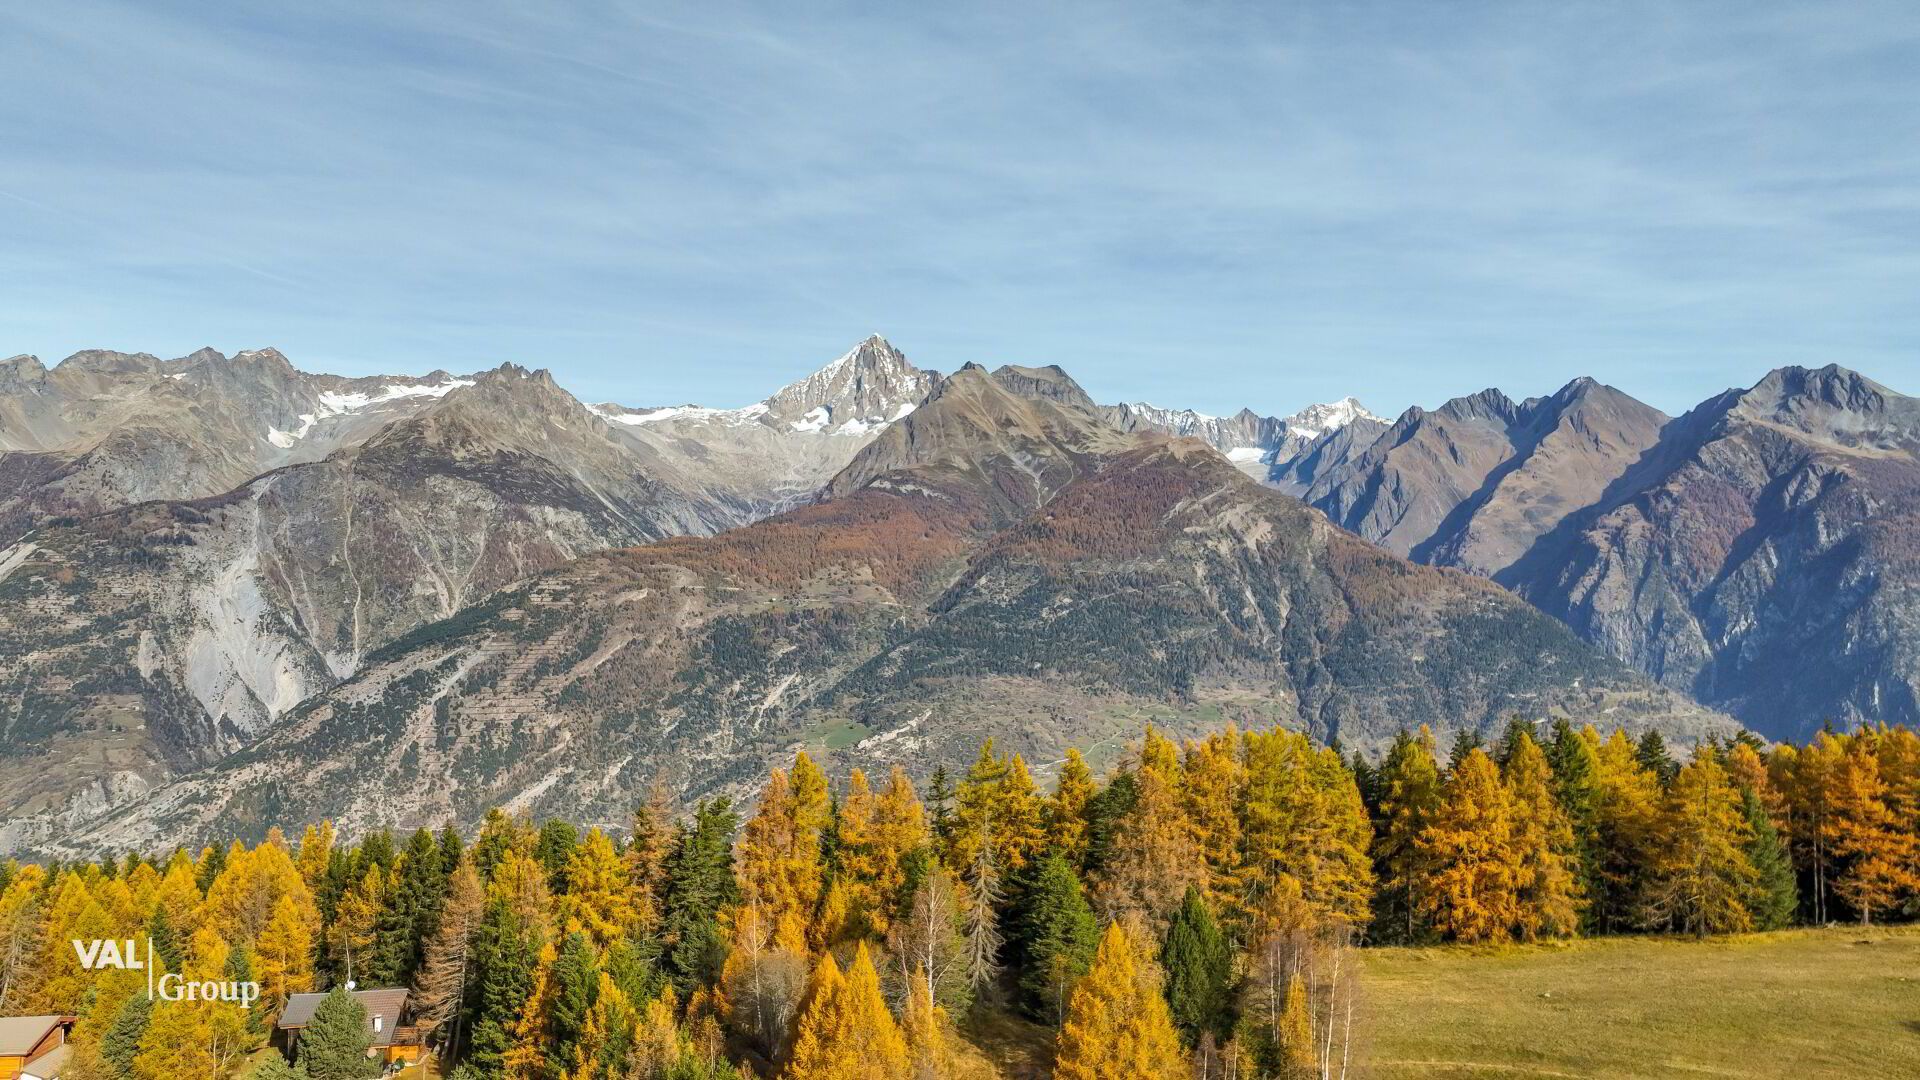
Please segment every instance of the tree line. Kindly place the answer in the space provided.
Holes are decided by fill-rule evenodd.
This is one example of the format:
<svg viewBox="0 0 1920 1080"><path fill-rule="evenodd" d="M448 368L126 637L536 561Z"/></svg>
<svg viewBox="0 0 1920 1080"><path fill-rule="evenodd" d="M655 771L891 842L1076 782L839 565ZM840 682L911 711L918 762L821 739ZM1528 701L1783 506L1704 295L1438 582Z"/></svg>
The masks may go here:
<svg viewBox="0 0 1920 1080"><path fill-rule="evenodd" d="M657 789L636 812L626 837L491 812L470 842L452 830L342 841L328 822L259 843L65 865L0 864L0 1014L77 1014L69 1079L251 1076L339 1080L368 1075L362 1013L346 993L330 994L291 1063L260 1050L290 995L343 985L411 987L420 1031L459 1080L662 1080L993 1077L996 1068L966 1033L1009 1014L1052 1033L1055 1077L1233 1080L1347 1076L1359 1018L1357 948L1368 943L1496 943L1636 932L1712 935L1842 920L1911 918L1920 889L1920 736L1897 726L1822 733L1805 745L1710 740L1677 762L1659 736L1515 721L1491 747L1468 734L1442 759L1428 730L1403 733L1377 763L1285 730L1219 733L1179 745L1151 729L1101 778L1072 750L1044 792L1023 760L986 744L962 776L936 770L923 796L898 768L877 786L856 769L837 790L807 753L771 773L745 821L725 798L702 801L683 818ZM260 1006L147 1000L144 971L83 971L70 940L151 937L157 966L196 978L260 982Z"/></svg>

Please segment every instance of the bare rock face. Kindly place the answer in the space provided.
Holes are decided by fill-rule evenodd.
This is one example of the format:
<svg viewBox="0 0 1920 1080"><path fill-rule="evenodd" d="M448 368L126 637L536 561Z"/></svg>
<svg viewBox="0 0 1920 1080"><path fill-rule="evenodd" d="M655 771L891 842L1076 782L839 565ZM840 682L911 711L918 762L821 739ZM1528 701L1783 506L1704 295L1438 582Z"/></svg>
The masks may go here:
<svg viewBox="0 0 1920 1080"><path fill-rule="evenodd" d="M1567 514L1593 502L1657 440L1667 418L1658 411L1591 379L1578 379L1550 397L1516 403L1495 389L1454 400L1433 412L1411 408L1369 448L1338 467L1321 469L1303 497L1343 526L1383 546L1416 559L1491 576L1515 562Z"/></svg>
<svg viewBox="0 0 1920 1080"><path fill-rule="evenodd" d="M1602 498L1551 534L1498 578L1596 642L1668 684L1731 711L1756 730L1778 737L1805 737L1823 724L1920 721L1920 603L1914 587L1920 564L1913 555L1920 498L1920 402L1839 367L1780 369L1749 390L1724 393L1669 425L1660 442Z"/></svg>
<svg viewBox="0 0 1920 1080"><path fill-rule="evenodd" d="M147 503L94 516L45 523L0 553L0 674L14 707L0 716L6 752L0 771L0 810L60 815L98 809L239 749L300 703L358 671L369 654L422 625L443 619L506 585L592 552L738 524L737 507L659 462L647 461L543 373L508 366L478 375L368 439L316 462L281 467L211 499Z"/></svg>
<svg viewBox="0 0 1920 1080"><path fill-rule="evenodd" d="M1225 720L1292 723L1371 747L1409 723L1492 726L1512 711L1622 720L1693 736L1726 723L1627 669L1488 581L1410 564L1331 527L1320 514L1253 482L1203 442L1117 432L1072 400L1067 382L967 367L861 451L818 503L712 537L687 537L583 557L517 583L371 652L354 676L307 699L209 771L172 780L103 815L44 825L36 844L132 846L331 815L349 832L385 825L472 823L491 806L577 815L621 814L657 775L684 795L740 790L797 745L836 751L835 766L903 764L918 773L961 759L987 734L1047 761L1061 745L1126 738L1149 713L1182 734Z"/></svg>

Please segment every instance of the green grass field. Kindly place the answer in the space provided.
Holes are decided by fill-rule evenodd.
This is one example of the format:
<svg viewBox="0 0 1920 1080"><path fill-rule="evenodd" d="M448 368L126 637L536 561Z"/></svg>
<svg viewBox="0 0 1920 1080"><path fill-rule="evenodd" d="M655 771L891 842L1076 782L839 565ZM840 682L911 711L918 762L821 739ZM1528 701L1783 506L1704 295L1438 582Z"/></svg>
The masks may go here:
<svg viewBox="0 0 1920 1080"><path fill-rule="evenodd" d="M1365 951L1366 1075L1380 1080L1553 1077L1604 1078L1728 1077L1733 1078L1920 1077L1920 928L1862 930L1856 927L1797 931L1706 941L1636 938L1583 941L1566 945L1493 949L1375 949Z"/></svg>

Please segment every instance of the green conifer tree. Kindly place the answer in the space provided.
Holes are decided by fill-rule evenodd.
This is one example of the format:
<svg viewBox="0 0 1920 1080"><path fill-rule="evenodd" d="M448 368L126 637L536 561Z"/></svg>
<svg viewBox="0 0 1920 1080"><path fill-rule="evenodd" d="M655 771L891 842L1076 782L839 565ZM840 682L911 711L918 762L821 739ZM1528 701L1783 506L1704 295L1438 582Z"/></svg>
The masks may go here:
<svg viewBox="0 0 1920 1080"><path fill-rule="evenodd" d="M1680 767L1669 751L1663 736L1658 729L1649 729L1636 743L1636 755L1641 765L1654 773L1663 787L1670 785L1679 773Z"/></svg>
<svg viewBox="0 0 1920 1080"><path fill-rule="evenodd" d="M1013 945L1020 959L1019 967L1024 1009L1037 1018L1058 1024L1063 1017L1075 982L1085 973L1099 944L1098 926L1077 874L1061 855L1053 853L1043 859L1020 896L1013 918Z"/></svg>
<svg viewBox="0 0 1920 1080"><path fill-rule="evenodd" d="M1791 923L1798 906L1798 897L1794 869L1786 847L1757 793L1750 788L1742 788L1743 810L1751 833L1745 851L1758 876L1749 905L1756 931L1783 929Z"/></svg>
<svg viewBox="0 0 1920 1080"><path fill-rule="evenodd" d="M1174 1022L1190 1046L1198 1043L1204 1034L1212 1034L1217 1042L1225 1042L1232 1029L1232 974L1233 952L1199 889L1190 886L1168 930L1161 954L1165 992Z"/></svg>
<svg viewBox="0 0 1920 1080"><path fill-rule="evenodd" d="M667 914L662 927L665 966L678 992L684 996L714 979L726 950L718 919L721 911L738 901L738 887L733 865L731 839L739 821L728 800L721 798L700 803L692 827L683 830L667 863L664 907Z"/></svg>
<svg viewBox="0 0 1920 1080"><path fill-rule="evenodd" d="M103 1060L115 1070L115 1076L130 1076L141 1038L145 1033L152 1015L153 1000L143 993L134 993L122 1004L101 1036L100 1053Z"/></svg>
<svg viewBox="0 0 1920 1080"><path fill-rule="evenodd" d="M351 994L337 985L319 1004L311 1021L301 1033L298 1046L298 1064L311 1080L364 1080L379 1074L379 1066L367 1058L370 1041L366 1008Z"/></svg>

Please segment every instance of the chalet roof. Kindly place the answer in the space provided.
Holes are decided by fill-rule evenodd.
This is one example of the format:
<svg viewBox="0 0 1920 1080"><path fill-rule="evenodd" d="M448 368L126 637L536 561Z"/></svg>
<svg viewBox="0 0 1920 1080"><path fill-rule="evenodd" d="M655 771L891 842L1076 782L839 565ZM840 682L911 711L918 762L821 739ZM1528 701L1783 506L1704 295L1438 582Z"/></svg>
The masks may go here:
<svg viewBox="0 0 1920 1080"><path fill-rule="evenodd" d="M62 1043L61 1045L28 1063L21 1075L21 1080L58 1080L65 1070L71 1058L72 1052L72 1043Z"/></svg>
<svg viewBox="0 0 1920 1080"><path fill-rule="evenodd" d="M32 1051L54 1028L71 1021L70 1017L58 1015L0 1018L0 1056L24 1056Z"/></svg>
<svg viewBox="0 0 1920 1080"><path fill-rule="evenodd" d="M403 988L353 990L352 995L366 1009L371 1046L378 1048L391 1046L410 992ZM328 996L324 993L292 994L276 1025L283 1030L303 1028L309 1024L321 1002Z"/></svg>

